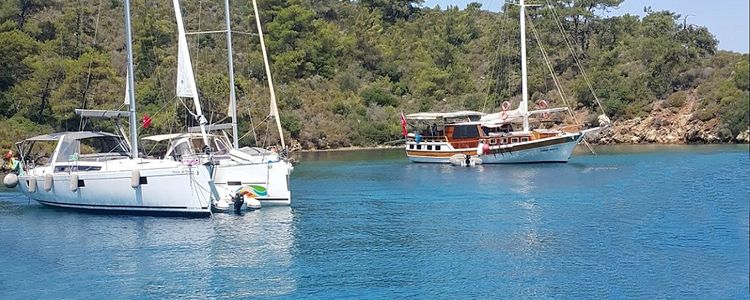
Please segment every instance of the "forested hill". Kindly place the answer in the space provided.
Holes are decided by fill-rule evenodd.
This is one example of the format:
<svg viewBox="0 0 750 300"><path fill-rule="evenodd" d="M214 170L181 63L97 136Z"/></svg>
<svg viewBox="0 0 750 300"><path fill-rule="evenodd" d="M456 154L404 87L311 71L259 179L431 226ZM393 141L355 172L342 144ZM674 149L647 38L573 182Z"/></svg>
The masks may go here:
<svg viewBox="0 0 750 300"><path fill-rule="evenodd" d="M506 4L506 13L487 12L476 2L464 8L423 8L418 0L366 0L355 2L328 0L258 0L286 138L300 143L303 148L323 148L380 144L400 138L399 113L461 109L496 112L502 101L511 100L517 106L520 90L517 5ZM748 128L748 55L718 51L716 38L702 25L689 23L677 13L651 10L644 18L632 15L604 17L606 11L620 4L621 0L551 1L554 7L529 8L529 18L572 105L580 113L595 110L595 101L558 28L558 19L606 111L616 123L648 119L658 105L659 110L689 113L688 122L703 126L721 141L729 141ZM0 145L5 148L21 138L54 130L77 130L81 125L74 108L122 108L125 71L123 7L122 0L10 0L0 3ZM153 127L141 130L143 135L179 130L192 121L183 104L174 98L176 61L176 28L171 1L132 0L132 15L138 112L154 116ZM253 127L261 145L269 142L259 137L274 127L263 120L268 113L269 95L255 23L251 1L232 1L236 85L243 145L254 143ZM214 123L225 117L229 100L225 35L201 34L188 36L203 106ZM530 100L542 99L562 105L532 29L528 28ZM210 31L224 28L223 0L189 0L181 2L187 31ZM111 125L99 122L96 128L111 129Z"/></svg>

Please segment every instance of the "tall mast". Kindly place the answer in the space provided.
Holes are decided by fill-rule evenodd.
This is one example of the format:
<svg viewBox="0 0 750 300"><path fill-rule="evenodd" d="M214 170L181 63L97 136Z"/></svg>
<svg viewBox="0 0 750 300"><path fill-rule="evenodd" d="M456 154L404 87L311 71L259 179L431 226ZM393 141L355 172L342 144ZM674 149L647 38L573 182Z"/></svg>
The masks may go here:
<svg viewBox="0 0 750 300"><path fill-rule="evenodd" d="M130 154L131 158L138 158L138 153L137 122L134 87L135 87L134 80L134 75L132 53L131 23L130 16L130 0L124 0L125 27L127 62L127 91L129 103L129 113L131 149Z"/></svg>
<svg viewBox="0 0 750 300"><path fill-rule="evenodd" d="M523 131L529 131L528 110L528 98L527 75L526 50L525 16L525 0L520 0L520 15L521 55L522 83L522 101L520 106L521 112L523 116Z"/></svg>
<svg viewBox="0 0 750 300"><path fill-rule="evenodd" d="M265 68L271 96L270 105L270 115L274 115L281 142L282 149L286 148L285 145L283 134L277 107L275 93L272 80L270 67L268 58L265 46L264 41L259 12L257 6L256 0L253 0L253 7L255 14L256 23L259 36L260 40L261 48L263 56Z"/></svg>
<svg viewBox="0 0 750 300"><path fill-rule="evenodd" d="M235 90L233 61L232 42L230 15L229 0L225 0L225 11L226 33L227 45L228 67L230 90L230 106L229 108L231 112L232 122L232 127L233 145L235 149L239 148L238 141L237 114Z"/></svg>

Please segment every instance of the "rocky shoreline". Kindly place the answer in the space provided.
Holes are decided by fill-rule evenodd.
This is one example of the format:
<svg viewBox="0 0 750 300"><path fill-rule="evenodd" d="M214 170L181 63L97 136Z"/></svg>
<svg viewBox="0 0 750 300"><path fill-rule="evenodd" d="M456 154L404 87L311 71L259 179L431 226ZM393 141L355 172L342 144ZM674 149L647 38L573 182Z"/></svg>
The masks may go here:
<svg viewBox="0 0 750 300"><path fill-rule="evenodd" d="M732 143L750 143L750 128L735 136L731 131L716 118L703 121L695 115L698 103L694 100L686 102L682 107L670 107L666 101L658 101L653 104L651 112L648 116L642 118L638 117L633 119L616 121L609 127L597 133L591 134L586 137L588 142L598 144L709 144Z"/></svg>
<svg viewBox="0 0 750 300"><path fill-rule="evenodd" d="M625 120L614 121L611 126L598 132L587 134L586 139L588 143L601 145L614 144L745 144L750 143L750 127L746 130L737 135L733 135L729 129L717 118L712 118L708 120L701 120L696 114L699 106L696 99L691 99L680 107L670 106L666 100L654 102L651 111L648 116ZM339 147L340 148L304 149L298 141L293 140L290 144L290 150L297 152L346 151L401 148L401 145L396 146L392 144L386 145ZM585 120L590 115L588 111L579 111L575 114L581 120Z"/></svg>

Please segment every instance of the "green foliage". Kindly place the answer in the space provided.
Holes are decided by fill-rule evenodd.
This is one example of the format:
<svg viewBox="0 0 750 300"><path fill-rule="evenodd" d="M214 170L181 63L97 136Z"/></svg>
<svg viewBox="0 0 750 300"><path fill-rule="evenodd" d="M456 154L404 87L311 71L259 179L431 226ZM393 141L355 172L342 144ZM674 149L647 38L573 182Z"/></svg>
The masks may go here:
<svg viewBox="0 0 750 300"><path fill-rule="evenodd" d="M733 72L734 72L734 81L738 89L748 91L746 90L750 90L750 69L749 64L747 59L743 59L735 65Z"/></svg>
<svg viewBox="0 0 750 300"><path fill-rule="evenodd" d="M682 107L685 103L687 99L687 92L685 91L679 91L670 95L667 99L667 104L672 107Z"/></svg>
<svg viewBox="0 0 750 300"><path fill-rule="evenodd" d="M372 104L380 106L390 106L394 107L398 105L398 101L394 96L387 92L377 88L368 88L362 92L360 96L361 96L364 102L365 106L369 106Z"/></svg>
<svg viewBox="0 0 750 300"><path fill-rule="evenodd" d="M30 73L30 67L24 60L31 55L36 53L39 47L38 43L31 37L21 31L15 30L14 31L4 32L0 33L0 65L0 92L5 91L17 83L27 78Z"/></svg>
<svg viewBox="0 0 750 300"><path fill-rule="evenodd" d="M519 6L507 5L502 13L483 11L480 3L469 3L464 10L450 5L445 10L420 7L422 0L371 0L354 2L326 0L272 0L259 2L260 12L254 12L250 2L234 2L233 30L256 32L254 16L260 13L284 132L308 149L377 144L400 139L399 112L465 109L495 111L508 99L516 108L520 98ZM529 88L531 100L546 99L554 106L562 105L531 26L536 30L564 92L575 107L596 109L597 103L558 30L556 15L585 69L595 94L614 120L648 115L655 102L664 99L669 106L680 107L696 96L700 104L694 120L710 121L718 118L723 135L736 134L748 125L749 56L717 51L717 41L707 28L684 23L681 15L665 11L650 11L642 18L630 15L609 17L605 12L621 4L622 0L551 1L555 14L547 7L529 9L528 50ZM41 130L73 130L81 125L72 110L79 107L115 109L121 106L124 88L124 48L121 1L12 0L0 3L0 122L24 129L1 138L2 142ZM173 100L176 68L176 30L171 2L136 0L132 2L138 112L153 115L155 125L145 133L156 134L196 124L185 108ZM276 130L266 124L270 99L265 68L257 35L234 35L235 76L242 143L267 144L263 136ZM188 40L203 108L212 122L227 118L228 82L224 37L219 35L189 35ZM200 3L183 2L183 15L188 31L213 30L224 27L223 3L204 2ZM259 134L256 142L249 133L253 129Z"/></svg>

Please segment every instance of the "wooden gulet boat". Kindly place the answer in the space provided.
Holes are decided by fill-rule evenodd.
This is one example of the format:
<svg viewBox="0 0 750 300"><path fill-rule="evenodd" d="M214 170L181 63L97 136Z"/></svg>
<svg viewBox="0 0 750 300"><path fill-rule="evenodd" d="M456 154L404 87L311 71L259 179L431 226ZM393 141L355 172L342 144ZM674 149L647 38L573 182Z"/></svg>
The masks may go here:
<svg viewBox="0 0 750 300"><path fill-rule="evenodd" d="M524 0L520 0L520 24L522 87L522 100L515 110L510 110L511 104L506 100L502 105L502 112L491 114L473 111L463 111L443 113L416 113L405 116L401 114L401 124L406 143L405 150L408 158L413 162L428 163L449 163L465 165L483 164L518 163L567 162L576 146L588 133L602 128L598 127L582 130L580 125L572 125L556 129L530 129L529 120L532 115L539 115L545 118L551 113L562 112L571 113L568 107L548 108L545 101L538 101L536 110L528 111L528 102L525 21L525 7ZM412 132L408 129L409 122L426 124L426 129ZM599 119L601 126L608 126L609 120L603 114Z"/></svg>

